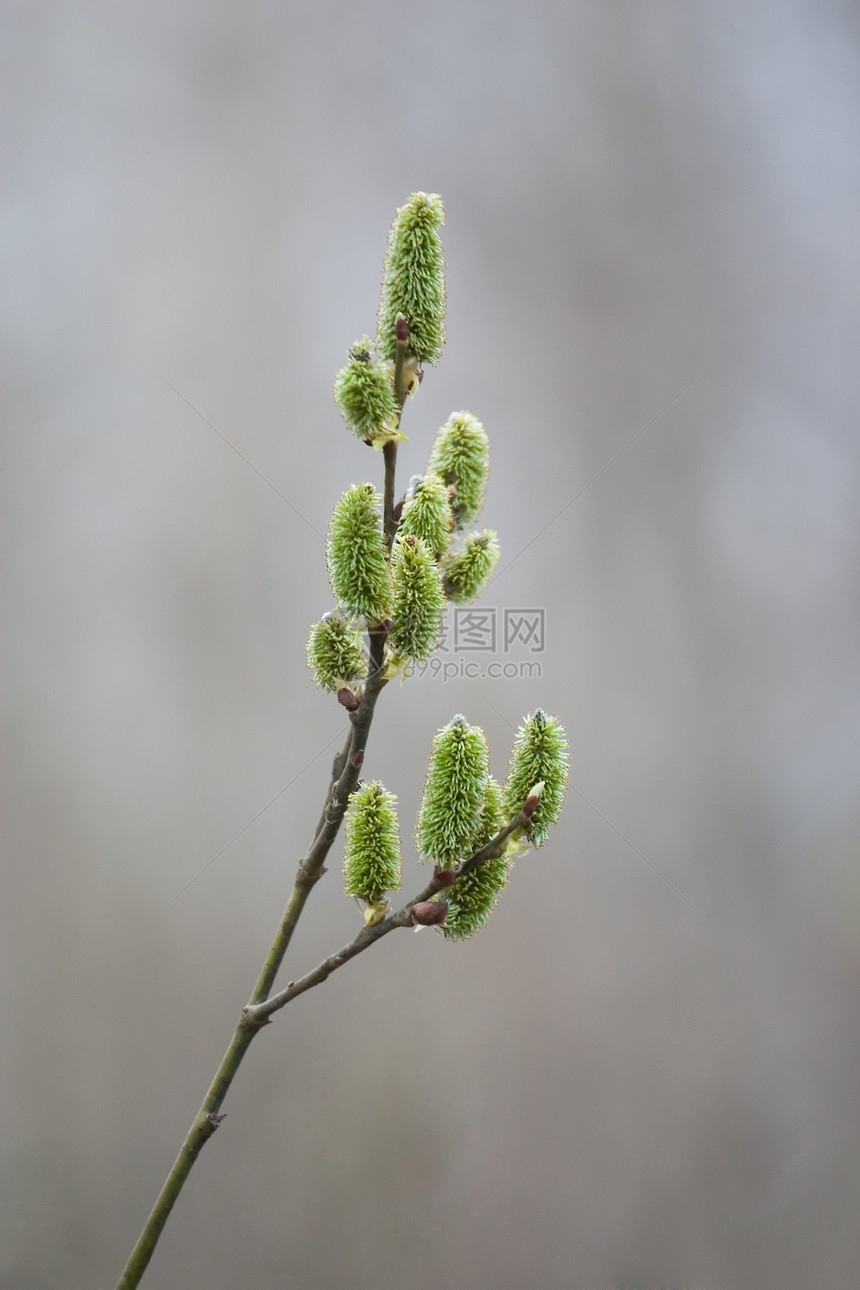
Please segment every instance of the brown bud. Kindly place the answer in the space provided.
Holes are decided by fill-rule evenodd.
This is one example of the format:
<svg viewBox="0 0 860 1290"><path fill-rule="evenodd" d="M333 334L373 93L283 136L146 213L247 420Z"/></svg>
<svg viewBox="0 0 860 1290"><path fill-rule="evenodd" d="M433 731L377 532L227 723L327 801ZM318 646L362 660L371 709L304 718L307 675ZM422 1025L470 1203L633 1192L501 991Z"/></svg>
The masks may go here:
<svg viewBox="0 0 860 1290"><path fill-rule="evenodd" d="M350 760L350 764L355 768L360 768L364 759L364 750L359 748Z"/></svg>
<svg viewBox="0 0 860 1290"><path fill-rule="evenodd" d="M522 815L525 821L529 821L536 810L540 799L538 794L532 794L527 799L522 809Z"/></svg>
<svg viewBox="0 0 860 1290"><path fill-rule="evenodd" d="M356 711L359 706L360 702L359 698L348 687L343 687L337 691L337 698L339 703L350 712Z"/></svg>
<svg viewBox="0 0 860 1290"><path fill-rule="evenodd" d="M440 866L434 866L434 880L439 888L443 888L452 886L456 880L456 875L453 870L444 868Z"/></svg>
<svg viewBox="0 0 860 1290"><path fill-rule="evenodd" d="M395 336L398 343L403 346L408 345L409 335L409 331L407 319L402 315L398 315L395 324Z"/></svg>
<svg viewBox="0 0 860 1290"><path fill-rule="evenodd" d="M392 517L394 522L399 524L402 514L404 503L404 499L399 500L393 508Z"/></svg>
<svg viewBox="0 0 860 1290"><path fill-rule="evenodd" d="M438 925L445 921L448 911L448 902L431 900L417 903L412 909L411 914L413 924L424 926Z"/></svg>

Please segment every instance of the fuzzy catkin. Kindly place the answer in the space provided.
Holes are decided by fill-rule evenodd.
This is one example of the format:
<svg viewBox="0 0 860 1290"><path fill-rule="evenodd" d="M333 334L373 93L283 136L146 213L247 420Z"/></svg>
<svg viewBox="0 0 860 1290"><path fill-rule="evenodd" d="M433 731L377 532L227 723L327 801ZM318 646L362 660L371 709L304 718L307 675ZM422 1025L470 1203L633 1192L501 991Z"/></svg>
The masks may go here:
<svg viewBox="0 0 860 1290"><path fill-rule="evenodd" d="M405 501L397 533L401 536L409 534L423 539L434 555L440 556L450 544L453 521L447 486L438 475L428 473L415 484L413 492Z"/></svg>
<svg viewBox="0 0 860 1290"><path fill-rule="evenodd" d="M487 741L481 728L469 726L464 717L458 714L434 739L416 829L416 847L421 859L449 869L473 852L475 839L481 826L481 815L489 778Z"/></svg>
<svg viewBox="0 0 860 1290"><path fill-rule="evenodd" d="M338 372L334 380L333 395L347 425L359 439L376 447L396 436L396 408L391 380L384 362L372 360L369 337L364 336L350 349L347 363Z"/></svg>
<svg viewBox="0 0 860 1290"><path fill-rule="evenodd" d="M487 585L500 556L500 548L496 531L490 528L476 533L469 534L460 548L449 553L442 562L443 586L446 596L458 604L465 604L476 598Z"/></svg>
<svg viewBox="0 0 860 1290"><path fill-rule="evenodd" d="M536 809L523 827L522 834L535 849L546 840L551 826L557 822L562 808L569 771L569 746L564 729L556 718L538 708L533 715L528 716L518 730L511 754L509 768L503 791L503 815L510 821L522 809L535 786L542 783Z"/></svg>
<svg viewBox="0 0 860 1290"><path fill-rule="evenodd" d="M445 260L439 229L445 222L444 204L439 194L416 192L398 210L389 234L380 295L377 337L377 349L383 359L394 360L397 345L395 327L398 316L406 317L409 332L407 353L421 363L435 364L441 356L445 341Z"/></svg>
<svg viewBox="0 0 860 1290"><path fill-rule="evenodd" d="M395 795L386 791L379 781L370 781L351 794L345 818L345 839L343 869L345 892L373 906L378 905L386 893L399 889L401 882L401 847Z"/></svg>
<svg viewBox="0 0 860 1290"><path fill-rule="evenodd" d="M379 507L381 502L370 483L358 483L347 490L335 505L330 524L327 545L327 559L331 584L335 597L347 615L373 623L381 622L389 614L392 593L390 572L386 560Z"/></svg>
<svg viewBox="0 0 860 1290"><path fill-rule="evenodd" d="M504 854L486 861L460 878L442 894L448 905L448 912L442 927L445 938L452 940L463 940L473 935L485 925L498 902L499 896L508 879L509 863ZM503 826L501 789L497 781L490 775L482 809L479 829L473 844L473 850L478 850L492 839Z"/></svg>
<svg viewBox="0 0 860 1290"><path fill-rule="evenodd" d="M352 688L355 682L363 680L367 673L367 660L362 645L361 633L352 623L337 614L331 613L312 626L307 643L307 661L314 674L315 683L326 692L334 692L344 687Z"/></svg>
<svg viewBox="0 0 860 1290"><path fill-rule="evenodd" d="M440 639L445 602L438 566L427 544L419 537L404 535L395 541L391 562L393 589L392 626L387 641L397 657L418 660L425 659L436 650Z"/></svg>
<svg viewBox="0 0 860 1290"><path fill-rule="evenodd" d="M439 431L434 442L428 465L428 472L438 474L447 486L454 486L451 506L456 526L462 528L477 519L482 508L489 472L490 456L488 435L480 421L467 411L454 413Z"/></svg>

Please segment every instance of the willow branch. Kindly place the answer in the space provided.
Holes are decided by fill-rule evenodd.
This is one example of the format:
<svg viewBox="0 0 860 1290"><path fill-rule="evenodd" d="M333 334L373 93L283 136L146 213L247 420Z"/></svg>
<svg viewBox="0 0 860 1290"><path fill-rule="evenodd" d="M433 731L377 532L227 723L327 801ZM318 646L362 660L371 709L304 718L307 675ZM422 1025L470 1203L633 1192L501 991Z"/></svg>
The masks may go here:
<svg viewBox="0 0 860 1290"><path fill-rule="evenodd" d="M383 452L385 472L383 510L383 530L386 547L390 552L397 527L397 520L394 514L395 476L397 452L397 438L384 443ZM397 411L396 430L399 430L404 404L409 391L405 385L406 363L408 344L408 326L404 317L397 322L393 380L393 391Z"/></svg>
<svg viewBox="0 0 860 1290"><path fill-rule="evenodd" d="M349 715L353 727L342 751L336 756L322 813L308 853L299 863L293 889L249 1003L238 1024L228 1048L117 1285L117 1290L134 1290L140 1283L174 1204L203 1146L215 1131L223 1118L220 1108L243 1059L262 1022L252 1020L252 1009L266 1001L310 892L325 870L325 861L341 825L350 794L356 789L378 696L386 683L384 668L384 647L388 624L370 629L370 658L367 683L357 710ZM390 477L386 467L386 496L394 496L393 462Z"/></svg>
<svg viewBox="0 0 860 1290"><path fill-rule="evenodd" d="M413 925L413 911L416 905L430 900L455 879L502 855L510 835L525 823L528 817L522 811L482 847L460 863L454 870L436 870L427 886L398 911L389 915L376 925L363 927L347 945L324 960L303 977L291 982L282 990L264 1002L247 1005L242 1014L247 1025L261 1027L269 1022L273 1014L304 992L324 982L332 973L395 929Z"/></svg>

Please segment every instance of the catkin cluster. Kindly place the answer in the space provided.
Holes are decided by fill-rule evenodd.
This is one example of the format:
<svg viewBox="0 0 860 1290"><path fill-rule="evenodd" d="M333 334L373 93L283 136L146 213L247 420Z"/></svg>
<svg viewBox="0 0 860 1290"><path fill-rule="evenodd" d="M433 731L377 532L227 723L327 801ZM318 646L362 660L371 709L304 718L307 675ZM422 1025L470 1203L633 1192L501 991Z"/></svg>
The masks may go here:
<svg viewBox="0 0 860 1290"><path fill-rule="evenodd" d="M486 495L490 456L488 432L476 417L465 410L452 413L436 434L423 475L416 476L396 507L389 491L383 528L383 500L370 482L348 488L334 507L325 548L335 607L311 628L306 654L318 686L337 697L360 722L365 688L372 679L376 686L432 654L439 646L446 603L467 604L485 589L500 555L496 531L477 528ZM465 940L485 924L508 880L513 856L543 844L561 809L568 771L567 739L558 721L538 709L518 730L503 786L492 777L485 733L458 714L437 734L433 743L414 834L419 859L432 864L437 895L414 912L415 922L438 925L448 940ZM415 192L396 213L385 258L375 341L364 335L351 347L333 385L334 399L354 437L384 453L388 471L392 471L405 397L418 391L424 365L438 362L445 342L444 254L439 233L446 217L440 196ZM344 887L363 906L368 926L381 921L388 911L387 894L400 886L401 850L396 798L378 781L368 781L350 795L345 820ZM376 641L376 670L369 679L364 632Z"/></svg>

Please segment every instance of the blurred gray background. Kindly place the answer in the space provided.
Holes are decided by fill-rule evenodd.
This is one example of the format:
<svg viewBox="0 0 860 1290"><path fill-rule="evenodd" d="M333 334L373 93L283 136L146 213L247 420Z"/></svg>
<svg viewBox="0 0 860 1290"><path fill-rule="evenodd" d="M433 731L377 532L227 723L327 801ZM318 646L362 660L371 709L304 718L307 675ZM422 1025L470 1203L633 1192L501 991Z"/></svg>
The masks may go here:
<svg viewBox="0 0 860 1290"><path fill-rule="evenodd" d="M415 679L382 695L366 767L400 795L409 893L421 884L410 841L431 735L457 711L485 727L501 774L517 722L540 703L570 731L573 773L564 819L543 851L521 861L491 926L466 945L399 933L289 1008L253 1047L145 1278L149 1288L603 1290L607 1287L855 1287L860 1281L858 718L857 368L860 21L852 3L511 3L7 3L2 6L5 632L7 798L2 917L1 1290L108 1290L115 1282L250 992L316 819L344 715L312 686L303 657L308 624L330 605L321 537L338 493L357 479L381 479L381 460L345 431L329 390L348 345L373 327L386 230L412 190L440 191L448 209L448 348L407 411L399 479L422 468L435 430L453 409L468 408L487 424L494 454L484 521L500 529L504 555L484 606L547 610L540 678ZM340 890L337 853L300 926L283 978L299 974L354 934L359 916Z"/></svg>

